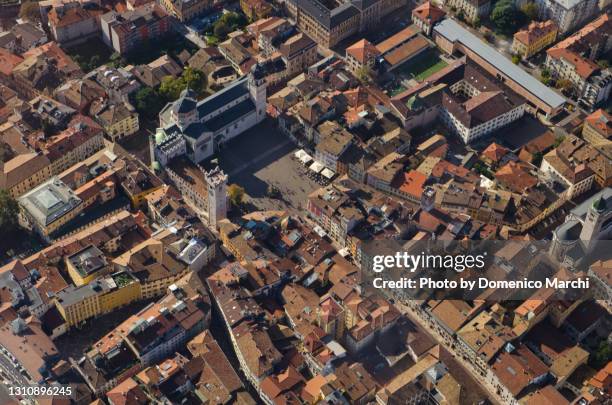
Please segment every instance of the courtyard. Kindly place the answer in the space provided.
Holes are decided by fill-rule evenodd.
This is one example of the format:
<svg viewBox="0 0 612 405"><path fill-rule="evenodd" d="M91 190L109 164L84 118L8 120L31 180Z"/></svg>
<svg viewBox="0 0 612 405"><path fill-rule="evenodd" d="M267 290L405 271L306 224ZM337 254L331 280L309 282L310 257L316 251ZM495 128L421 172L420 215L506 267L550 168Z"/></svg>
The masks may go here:
<svg viewBox="0 0 612 405"><path fill-rule="evenodd" d="M269 119L247 131L223 146L213 159L202 164L208 170L217 164L229 175L228 184L235 183L244 188L246 193L245 203L255 209L270 210L289 210L295 212L299 212L305 204L307 196L313 191L321 186L307 176L307 169L300 164L293 156L296 148L292 141L280 132L275 126L273 121ZM276 187L280 192L280 198L271 198L267 195L268 185Z"/></svg>

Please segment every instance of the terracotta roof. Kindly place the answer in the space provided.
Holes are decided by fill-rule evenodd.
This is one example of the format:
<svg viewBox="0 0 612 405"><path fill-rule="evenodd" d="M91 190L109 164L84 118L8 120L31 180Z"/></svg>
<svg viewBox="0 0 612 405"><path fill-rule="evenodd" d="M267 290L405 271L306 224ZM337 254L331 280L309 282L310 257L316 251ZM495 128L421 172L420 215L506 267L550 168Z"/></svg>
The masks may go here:
<svg viewBox="0 0 612 405"><path fill-rule="evenodd" d="M503 351L498 357L492 365L492 370L511 393L516 397L536 378L541 376L548 372L548 367L532 352L526 346L522 344L511 353Z"/></svg>
<svg viewBox="0 0 612 405"><path fill-rule="evenodd" d="M418 34L418 28L415 26L408 26L408 27L399 32L376 45L376 47L381 54L384 54L392 50L407 41L411 38Z"/></svg>
<svg viewBox="0 0 612 405"><path fill-rule="evenodd" d="M386 54L384 58L390 65L394 66L402 63L408 59L419 53L425 49L430 47L430 43L421 35L417 35L417 36L413 38Z"/></svg>
<svg viewBox="0 0 612 405"><path fill-rule="evenodd" d="M576 71L583 79L587 78L600 68L599 66L589 59L581 56L599 41L600 38L607 41L610 29L609 19L611 19L607 13L587 25L573 35L558 43L547 51L548 55L553 58L562 58L575 67Z"/></svg>
<svg viewBox="0 0 612 405"><path fill-rule="evenodd" d="M444 11L434 5L429 1L428 1L413 9L412 15L429 24L434 23L443 19L446 14Z"/></svg>
<svg viewBox="0 0 612 405"><path fill-rule="evenodd" d="M376 46L371 43L365 39L363 39L350 46L346 49L346 53L349 54L359 62L363 64L367 62L369 59L374 58L380 54Z"/></svg>
<svg viewBox="0 0 612 405"><path fill-rule="evenodd" d="M399 185L399 190L412 196L419 199L421 198L425 183L427 180L427 176L424 174L415 170L412 170L404 174L404 177L400 186Z"/></svg>
<svg viewBox="0 0 612 405"><path fill-rule="evenodd" d="M496 163L500 161L509 151L508 149L494 142L493 141L482 153L483 156Z"/></svg>
<svg viewBox="0 0 612 405"><path fill-rule="evenodd" d="M24 59L17 55L13 54L4 48L0 48L0 73L1 73L7 76L11 74L14 68L21 63Z"/></svg>
<svg viewBox="0 0 612 405"><path fill-rule="evenodd" d="M527 29L521 30L514 34L514 39L518 41L527 46L552 32L557 30L557 25L551 20L543 22L534 21L530 23Z"/></svg>
<svg viewBox="0 0 612 405"><path fill-rule="evenodd" d="M587 117L585 121L589 126L605 138L609 140L612 136L612 117L607 112L602 109L598 109Z"/></svg>
<svg viewBox="0 0 612 405"><path fill-rule="evenodd" d="M528 396L525 405L567 405L570 403L553 385L548 385L543 388L539 389L533 393Z"/></svg>
<svg viewBox="0 0 612 405"><path fill-rule="evenodd" d="M139 386L133 378L129 378L124 381L115 387L106 394L108 399L115 405L143 405L149 403L149 401L143 390Z"/></svg>
<svg viewBox="0 0 612 405"><path fill-rule="evenodd" d="M513 192L521 193L528 189L533 187L538 183L538 179L530 174L527 165L511 161L499 169L495 174L495 178Z"/></svg>

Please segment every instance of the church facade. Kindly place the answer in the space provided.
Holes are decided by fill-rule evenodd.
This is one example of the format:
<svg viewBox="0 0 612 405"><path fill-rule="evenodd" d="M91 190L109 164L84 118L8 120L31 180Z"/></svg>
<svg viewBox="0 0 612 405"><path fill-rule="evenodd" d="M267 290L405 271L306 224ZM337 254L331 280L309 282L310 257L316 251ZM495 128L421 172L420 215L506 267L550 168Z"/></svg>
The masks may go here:
<svg viewBox="0 0 612 405"><path fill-rule="evenodd" d="M200 162L210 157L225 143L261 122L265 118L266 104L266 82L263 74L256 65L248 75L235 81L222 90L198 102L193 90L184 90L176 101L167 104L162 110L159 115L160 126L157 130L152 143L152 159L160 165L164 166L175 157L185 155L194 163Z"/></svg>

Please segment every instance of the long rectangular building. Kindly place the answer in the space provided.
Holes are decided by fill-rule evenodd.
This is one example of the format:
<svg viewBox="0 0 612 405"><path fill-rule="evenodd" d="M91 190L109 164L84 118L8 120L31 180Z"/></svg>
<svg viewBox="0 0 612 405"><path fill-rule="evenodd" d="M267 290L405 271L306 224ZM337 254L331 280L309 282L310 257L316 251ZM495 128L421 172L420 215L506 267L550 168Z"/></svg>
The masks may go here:
<svg viewBox="0 0 612 405"><path fill-rule="evenodd" d="M450 18L446 18L435 27L433 36L436 44L448 54L452 54L457 52L465 55L517 93L524 97L534 108L535 112L541 111L545 113L547 117L551 117L560 112L566 101L563 97L542 83L501 54L492 47Z"/></svg>

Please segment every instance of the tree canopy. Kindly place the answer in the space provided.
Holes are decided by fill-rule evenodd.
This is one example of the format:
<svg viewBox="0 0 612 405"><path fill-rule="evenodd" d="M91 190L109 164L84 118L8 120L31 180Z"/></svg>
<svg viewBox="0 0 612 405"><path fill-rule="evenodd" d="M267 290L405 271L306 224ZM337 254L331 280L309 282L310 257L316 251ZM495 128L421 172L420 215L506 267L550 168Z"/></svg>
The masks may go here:
<svg viewBox="0 0 612 405"><path fill-rule="evenodd" d="M492 22L499 31L504 34L513 34L521 25L522 16L520 12L516 7L513 0L500 0L495 5L490 18Z"/></svg>
<svg viewBox="0 0 612 405"><path fill-rule="evenodd" d="M238 206L242 204L245 195L245 191L244 188L236 184L230 184L227 189L227 193L231 203L235 206Z"/></svg>
<svg viewBox="0 0 612 405"><path fill-rule="evenodd" d="M520 9L521 11L529 21L532 21L536 19L538 15L538 6L533 2L528 2L524 4L523 4Z"/></svg>
<svg viewBox="0 0 612 405"><path fill-rule="evenodd" d="M168 76L163 78L159 88L159 93L168 101L176 100L184 89L189 88L194 91L199 95L203 95L207 81L204 73L196 69L187 66L179 78L175 78Z"/></svg>
<svg viewBox="0 0 612 405"><path fill-rule="evenodd" d="M17 201L4 189L0 189L0 237L5 237L11 234L18 226L18 219L19 209Z"/></svg>
<svg viewBox="0 0 612 405"><path fill-rule="evenodd" d="M245 26L248 22L245 16L242 14L234 12L230 12L224 14L217 20L213 26L212 33L218 40L224 40L227 36L230 33Z"/></svg>

